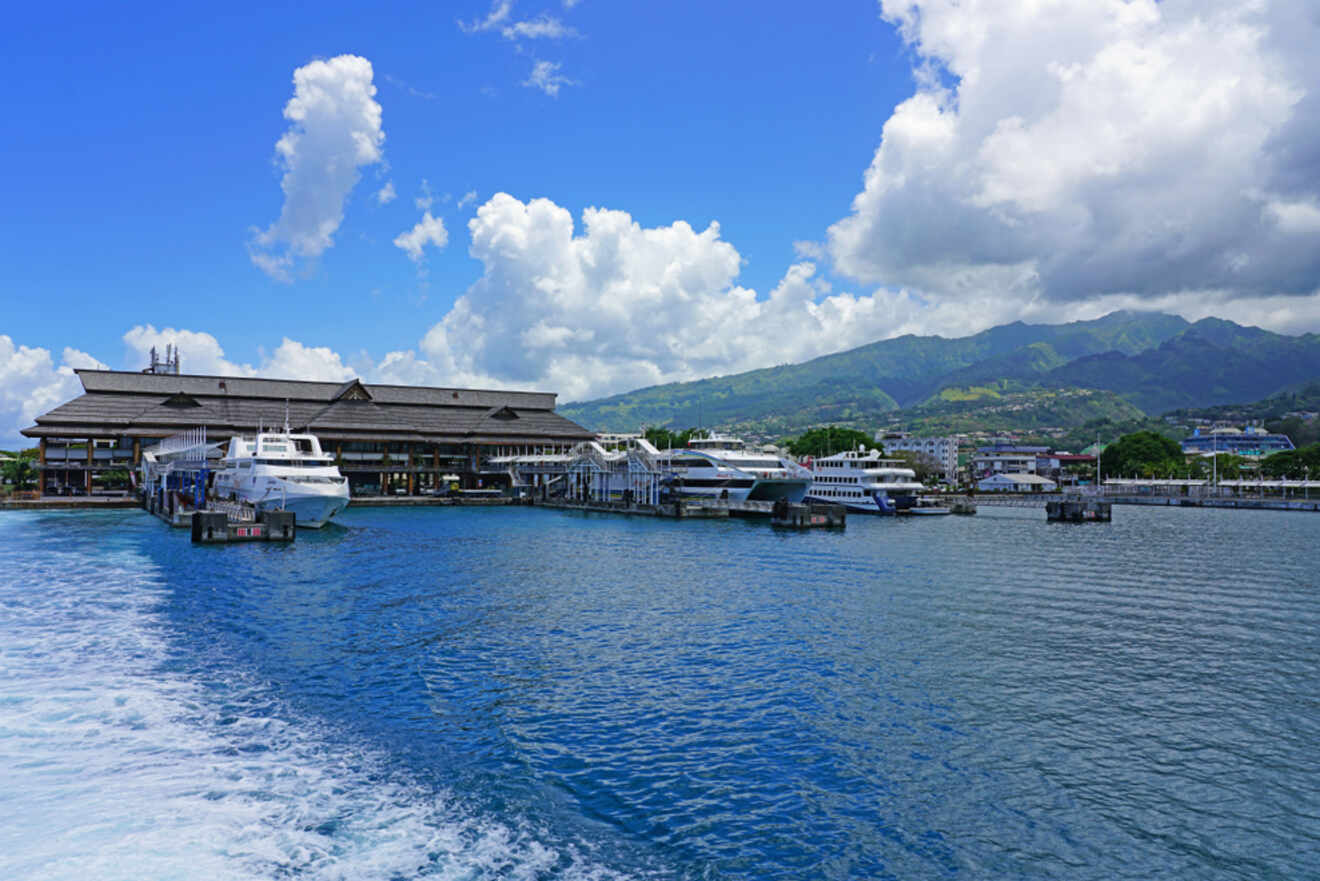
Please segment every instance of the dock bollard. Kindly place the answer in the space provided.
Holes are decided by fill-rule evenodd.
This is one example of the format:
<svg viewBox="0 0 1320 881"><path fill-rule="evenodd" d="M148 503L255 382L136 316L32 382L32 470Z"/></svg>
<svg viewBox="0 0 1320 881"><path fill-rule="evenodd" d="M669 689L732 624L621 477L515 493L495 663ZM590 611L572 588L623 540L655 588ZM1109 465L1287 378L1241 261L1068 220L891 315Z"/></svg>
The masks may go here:
<svg viewBox="0 0 1320 881"><path fill-rule="evenodd" d="M265 537L267 541L285 541L293 539L296 531L296 514L291 511L266 511L258 514L258 522L266 524Z"/></svg>
<svg viewBox="0 0 1320 881"><path fill-rule="evenodd" d="M197 543L228 542L228 519L226 514L222 512L198 511L193 514L191 521L192 533L192 542Z"/></svg>

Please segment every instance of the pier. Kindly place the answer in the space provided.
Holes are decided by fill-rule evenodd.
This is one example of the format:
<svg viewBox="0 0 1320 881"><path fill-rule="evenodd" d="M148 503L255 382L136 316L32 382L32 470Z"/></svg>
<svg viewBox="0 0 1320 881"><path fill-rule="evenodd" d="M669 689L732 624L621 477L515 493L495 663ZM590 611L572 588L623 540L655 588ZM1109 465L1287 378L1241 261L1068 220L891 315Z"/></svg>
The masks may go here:
<svg viewBox="0 0 1320 881"><path fill-rule="evenodd" d="M828 527L843 527L846 522L846 515L841 505L795 504L756 500L701 499L689 498L650 504L609 500L577 500L556 498L534 501L535 506L563 510L683 519L726 519L732 517L768 520L776 525L797 528Z"/></svg>

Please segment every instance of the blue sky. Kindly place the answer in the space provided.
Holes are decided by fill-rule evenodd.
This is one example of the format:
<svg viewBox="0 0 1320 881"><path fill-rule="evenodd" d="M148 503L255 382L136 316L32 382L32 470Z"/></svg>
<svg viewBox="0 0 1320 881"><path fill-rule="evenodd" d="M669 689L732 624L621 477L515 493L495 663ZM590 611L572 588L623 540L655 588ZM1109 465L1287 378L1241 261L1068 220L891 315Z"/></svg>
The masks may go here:
<svg viewBox="0 0 1320 881"><path fill-rule="evenodd" d="M1009 320L1064 321L1122 308L1158 308L1195 318L1213 314L1288 332L1320 330L1320 63L1314 60L1320 21L1308 2L1097 0L1095 4L866 0L809 8L789 3L496 3L264 5L245 10L78 4L8 10L0 57L9 83L0 246L0 436L78 390L69 368L97 364L138 369L150 344L179 343L187 371L551 389L567 400L802 359L906 332L960 335Z"/></svg>
<svg viewBox="0 0 1320 881"><path fill-rule="evenodd" d="M223 339L229 356L250 361L285 335L350 353L415 343L417 323L436 319L482 272L462 243L463 224L476 206L454 204L467 192L550 198L576 215L589 205L625 209L644 226L717 221L747 260L741 281L759 290L773 286L793 257L793 240L814 238L847 209L889 110L913 89L901 42L869 3L840 4L838 16L805 17L791 4L583 4L570 9L541 6L583 34L548 45L516 44L493 33L463 34L455 21L481 19L490 9L483 4L396 5L369 15L357 4L271 6L242 15L141 11L126 17L118 5L84 6L57 19L28 6L2 48L23 88L6 186L5 284L13 289L56 293L73 308L52 323L43 296L17 297L4 329L28 344L57 349L71 344L117 360L119 335L136 323L205 329ZM297 66L346 52L372 62L389 168L367 167L347 203L344 224L310 276L286 286L253 267L245 247L250 227L270 225L282 204L273 145L287 127L281 116ZM456 238L428 259L425 280L390 240L419 219L413 203L425 180L437 201L434 210ZM522 83L542 55L578 83L551 97ZM371 195L391 179L400 198L381 207Z"/></svg>

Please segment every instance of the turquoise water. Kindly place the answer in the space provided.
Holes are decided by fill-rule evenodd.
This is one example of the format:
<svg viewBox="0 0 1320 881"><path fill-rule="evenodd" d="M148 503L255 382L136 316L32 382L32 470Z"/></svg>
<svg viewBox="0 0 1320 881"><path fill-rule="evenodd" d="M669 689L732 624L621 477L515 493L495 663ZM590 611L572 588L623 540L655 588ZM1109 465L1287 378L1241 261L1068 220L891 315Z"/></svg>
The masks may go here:
<svg viewBox="0 0 1320 881"><path fill-rule="evenodd" d="M515 509L349 509L341 526L302 534L292 546L198 547L139 512L0 514L0 816L0 878L634 878L733 879L862 878L1313 878L1320 863L1320 517L1286 513L1116 508L1113 524L1050 525L1039 510L987 510L973 518L850 519L846 532L780 532L760 523L676 522Z"/></svg>

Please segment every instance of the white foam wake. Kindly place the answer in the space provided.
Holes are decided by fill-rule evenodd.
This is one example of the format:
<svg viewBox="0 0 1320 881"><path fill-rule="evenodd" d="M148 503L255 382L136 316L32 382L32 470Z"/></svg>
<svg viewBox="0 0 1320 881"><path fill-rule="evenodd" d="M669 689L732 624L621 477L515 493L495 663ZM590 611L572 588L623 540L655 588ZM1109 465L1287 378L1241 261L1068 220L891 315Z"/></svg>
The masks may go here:
<svg viewBox="0 0 1320 881"><path fill-rule="evenodd" d="M0 816L0 877L8 879L233 879L285 877L324 879L419 877L460 878L614 877L613 873L539 842L537 836L503 822L463 816L450 799L385 774L383 757L332 744L311 724L275 710L260 716L226 716L195 681L159 670L169 657L158 612L164 595L159 571L130 549L75 549L52 542L19 548L10 521L0 526ZM264 699L236 701L237 706L270 706L262 684L225 670L225 691Z"/></svg>

